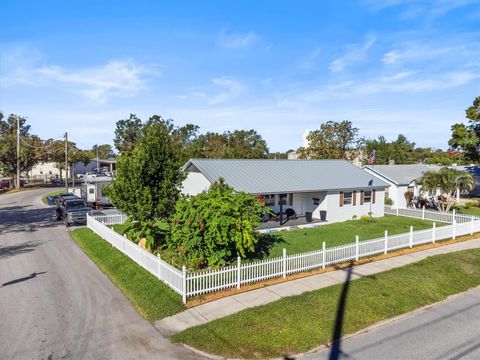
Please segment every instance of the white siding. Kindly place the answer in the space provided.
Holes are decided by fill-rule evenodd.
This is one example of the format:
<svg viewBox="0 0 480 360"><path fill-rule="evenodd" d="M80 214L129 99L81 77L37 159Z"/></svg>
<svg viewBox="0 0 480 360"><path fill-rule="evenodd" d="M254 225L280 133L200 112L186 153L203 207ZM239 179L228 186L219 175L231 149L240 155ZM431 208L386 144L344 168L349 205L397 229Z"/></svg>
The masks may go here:
<svg viewBox="0 0 480 360"><path fill-rule="evenodd" d="M187 195L196 195L200 193L204 192L208 190L211 184L209 180L200 172L188 172L186 179L182 182L182 194Z"/></svg>
<svg viewBox="0 0 480 360"><path fill-rule="evenodd" d="M360 190L357 190L356 197L357 195L356 204L340 206L340 192L338 191L328 192L326 197L327 203L327 214L326 218L329 223L351 220L354 215L358 218L369 214L370 210L370 203L365 203L360 206ZM384 190L376 189L375 204L371 204L372 217L384 217ZM364 191L368 191L367 187Z"/></svg>

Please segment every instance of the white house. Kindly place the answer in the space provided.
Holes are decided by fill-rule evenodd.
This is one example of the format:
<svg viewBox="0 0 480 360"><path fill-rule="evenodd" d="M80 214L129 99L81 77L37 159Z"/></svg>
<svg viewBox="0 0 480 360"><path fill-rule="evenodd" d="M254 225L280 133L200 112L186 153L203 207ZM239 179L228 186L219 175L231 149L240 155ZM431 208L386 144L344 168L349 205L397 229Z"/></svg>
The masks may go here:
<svg viewBox="0 0 480 360"><path fill-rule="evenodd" d="M298 216L304 216L308 213L312 213L313 218L336 222L350 220L354 217L360 217L372 213L372 216L380 217L384 216L384 190L388 184L345 160L254 160L232 159L191 159L184 166L187 176L183 183L182 193L188 195L195 195L208 190L210 185L221 178L230 186L237 190L260 196L265 200L265 204L277 210L281 203L285 212L287 208L293 209Z"/></svg>
<svg viewBox="0 0 480 360"><path fill-rule="evenodd" d="M363 169L390 185L389 187L385 189L385 197L391 199L394 207L405 208L406 204L405 193L408 191L412 191L414 196L427 195L433 195L431 194L423 194L420 184L417 184L417 180L427 171L437 171L441 169L442 166L422 164L410 164L406 165L383 165L365 166Z"/></svg>

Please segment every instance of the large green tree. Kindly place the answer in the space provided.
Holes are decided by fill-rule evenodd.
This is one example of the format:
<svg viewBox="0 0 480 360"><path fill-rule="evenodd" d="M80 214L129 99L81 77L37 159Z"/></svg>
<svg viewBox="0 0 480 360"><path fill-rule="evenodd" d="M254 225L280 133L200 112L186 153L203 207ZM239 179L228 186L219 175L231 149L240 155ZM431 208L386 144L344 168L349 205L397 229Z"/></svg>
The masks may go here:
<svg viewBox="0 0 480 360"><path fill-rule="evenodd" d="M304 159L336 159L349 158L356 153L355 151L358 147L360 140L357 133L359 129L353 126L351 121L345 120L344 121L338 122L331 121L321 124L320 128L316 130L310 131L307 135L308 146L299 148L298 151L299 158Z"/></svg>
<svg viewBox="0 0 480 360"><path fill-rule="evenodd" d="M61 140L47 139L42 142L40 149L40 156L39 160L42 162L51 162L55 163L55 167L60 170L60 178L63 178L63 171L65 171L65 141ZM80 162L86 164L93 158L93 154L91 150L84 150L77 147L75 142L68 141L68 165L70 169L75 163Z"/></svg>
<svg viewBox="0 0 480 360"><path fill-rule="evenodd" d="M259 224L265 208L258 198L246 193L236 191L227 185L220 179L219 183L214 183L207 192L194 196L181 198L176 204L175 212L171 218L171 235L168 239L168 248L177 262L185 264L192 268L221 265L234 260L239 256L244 257L256 251L260 235L257 230Z"/></svg>
<svg viewBox="0 0 480 360"><path fill-rule="evenodd" d="M124 119L117 121L116 125L114 141L114 145L118 152L122 153L131 150L136 143L140 135L143 125L142 121L134 114L130 114L129 119Z"/></svg>
<svg viewBox="0 0 480 360"><path fill-rule="evenodd" d="M17 115L11 114L5 119L4 114L0 111L0 173L7 177L16 178L17 166L17 119L19 123L20 140L20 172L25 173L32 169L38 163L40 156L39 150L41 146L41 141L38 136L30 134L30 125L27 125L25 118Z"/></svg>
<svg viewBox="0 0 480 360"><path fill-rule="evenodd" d="M134 221L149 222L168 217L173 210L180 191L180 187L185 175L181 170L180 154L177 146L172 139L171 130L168 125L157 118L152 118L143 126L135 145L128 151L122 152L117 159L117 175L109 190L109 196L113 204L129 216Z"/></svg>
<svg viewBox="0 0 480 360"><path fill-rule="evenodd" d="M420 161L424 155L424 151L417 151L414 142L410 142L404 135L400 134L395 141L388 142L385 137L381 135L376 139L371 139L365 140L365 152L368 156L375 148L376 152L376 157L375 164L389 164L390 160L397 164L412 164Z"/></svg>
<svg viewBox="0 0 480 360"><path fill-rule="evenodd" d="M448 143L452 149L462 151L465 159L477 162L480 160L480 96L474 99L472 105L465 110L466 116L468 120L467 124L461 123L457 123L451 126L452 133L451 138Z"/></svg>
<svg viewBox="0 0 480 360"><path fill-rule="evenodd" d="M242 130L229 131L222 133L208 132L205 134L199 135L197 139L194 143L195 150L198 157L205 158L241 159L263 159L268 157L269 150L266 141L254 129Z"/></svg>

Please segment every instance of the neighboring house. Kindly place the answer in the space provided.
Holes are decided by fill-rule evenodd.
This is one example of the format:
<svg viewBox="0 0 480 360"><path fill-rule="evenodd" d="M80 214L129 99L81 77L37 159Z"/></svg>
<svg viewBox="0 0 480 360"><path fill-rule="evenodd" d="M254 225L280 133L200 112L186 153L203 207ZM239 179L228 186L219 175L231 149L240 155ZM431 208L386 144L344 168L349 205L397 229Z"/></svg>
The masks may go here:
<svg viewBox="0 0 480 360"><path fill-rule="evenodd" d="M76 162L74 170L75 175L85 174L88 172L97 172L97 159L95 158L85 165L83 162ZM98 159L98 167L101 171L99 172L114 172L116 163L116 159Z"/></svg>
<svg viewBox="0 0 480 360"><path fill-rule="evenodd" d="M33 180L42 181L50 178L55 176L60 177L60 172L62 175L62 177L65 177L65 170L60 171L57 166L56 162L42 162L37 164L26 174L28 178L32 181ZM70 176L70 173L67 174Z"/></svg>
<svg viewBox="0 0 480 360"><path fill-rule="evenodd" d="M393 206L405 209L406 205L405 193L408 191L412 191L414 196L427 195L434 195L432 194L423 194L421 187L416 180L420 178L426 171L436 171L441 170L442 166L421 164L412 164L410 165L384 165L364 166L363 169L368 172L374 175L378 178L386 182L390 185L385 191L385 197L390 198L393 202Z"/></svg>
<svg viewBox="0 0 480 360"><path fill-rule="evenodd" d="M223 159L191 159L182 168L187 172L187 176L183 183L182 193L188 195L195 195L208 190L211 184L221 178L230 186L237 190L263 197L267 205L277 211L281 202L284 210L291 207L297 215L303 216L307 213L312 213L314 219L320 219L323 215L327 221L334 222L350 220L355 216L359 218L372 212L373 217L382 217L384 213L384 190L388 184L345 160L245 160Z"/></svg>

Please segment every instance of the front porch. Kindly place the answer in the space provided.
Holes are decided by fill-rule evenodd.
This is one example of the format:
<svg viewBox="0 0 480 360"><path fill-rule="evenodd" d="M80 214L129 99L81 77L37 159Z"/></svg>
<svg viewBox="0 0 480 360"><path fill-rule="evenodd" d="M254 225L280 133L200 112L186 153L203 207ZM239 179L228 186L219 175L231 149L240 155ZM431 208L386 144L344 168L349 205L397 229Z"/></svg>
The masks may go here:
<svg viewBox="0 0 480 360"><path fill-rule="evenodd" d="M329 223L327 221L313 218L312 221L308 222L307 221L305 216L298 216L294 218L287 219L286 215L281 223L279 219L275 220L269 220L264 222L259 225L258 230L261 232L270 232L283 230L287 230L299 228L306 228L315 227Z"/></svg>

